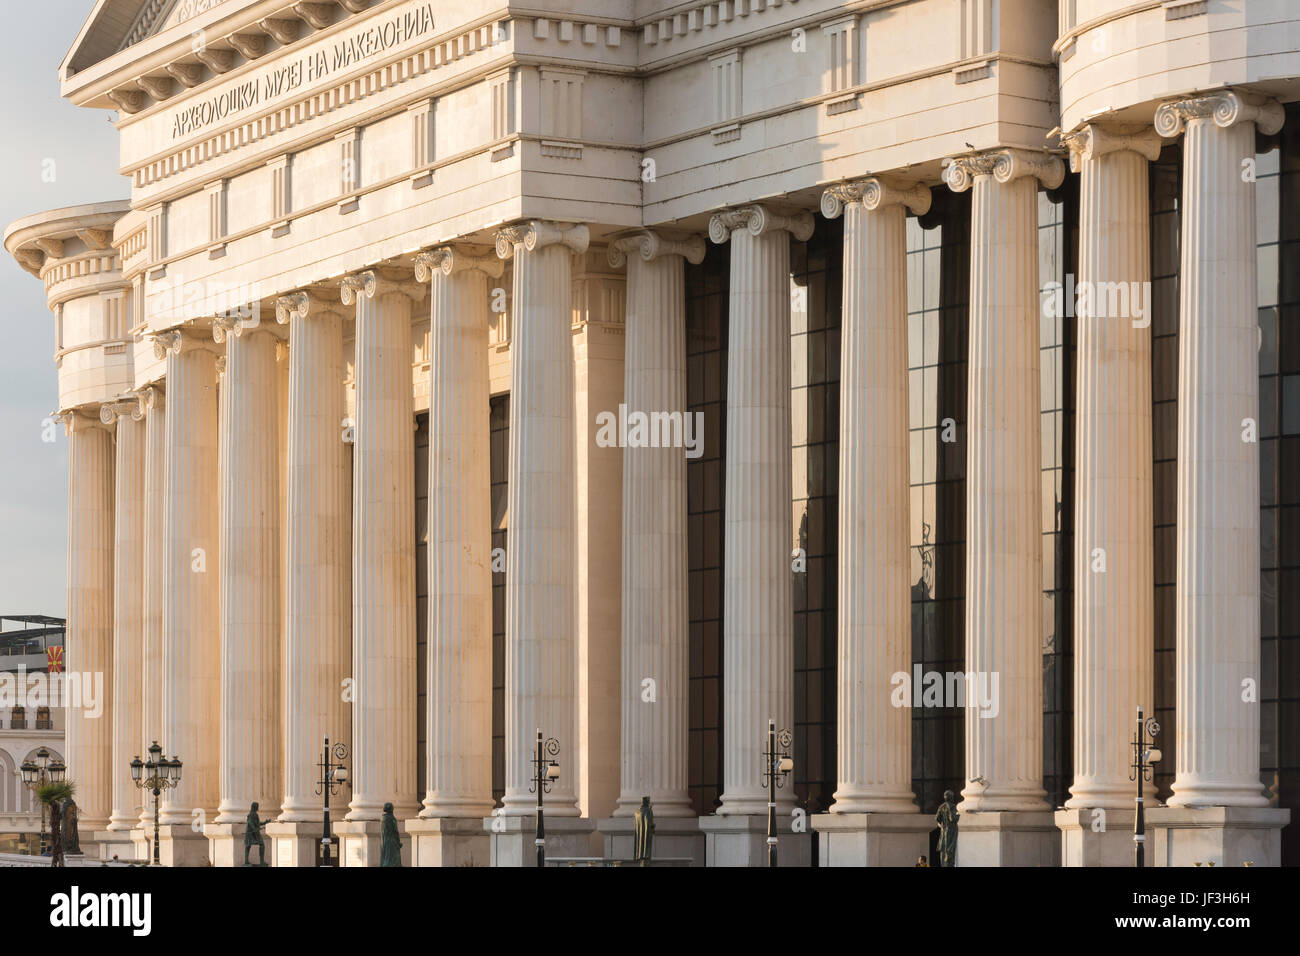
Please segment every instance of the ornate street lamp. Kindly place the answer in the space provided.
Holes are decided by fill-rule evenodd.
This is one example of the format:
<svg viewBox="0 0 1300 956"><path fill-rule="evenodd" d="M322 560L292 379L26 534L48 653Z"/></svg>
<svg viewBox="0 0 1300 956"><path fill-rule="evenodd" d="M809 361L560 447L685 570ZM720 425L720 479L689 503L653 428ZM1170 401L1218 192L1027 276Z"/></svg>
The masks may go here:
<svg viewBox="0 0 1300 956"><path fill-rule="evenodd" d="M536 733L536 746L535 755L532 761L534 766L533 782L529 791L537 795L536 814L535 843L537 854L537 866L542 869L545 864L545 837L543 817L544 806L543 795L550 792L552 784L560 777L560 767L554 758L560 751L559 742L554 738L544 738L540 727Z"/></svg>
<svg viewBox="0 0 1300 956"><path fill-rule="evenodd" d="M56 757L51 761L50 751L42 746L35 754L35 762L27 760L21 765L19 773L22 784L33 794L41 787L48 783L62 783L66 773L66 765ZM37 800L40 805L40 832L39 855L44 855L47 849L45 802Z"/></svg>
<svg viewBox="0 0 1300 956"><path fill-rule="evenodd" d="M1161 759L1161 750L1154 748L1154 738L1159 734L1160 726L1154 718L1143 719L1143 707L1137 706L1136 737L1130 742L1133 749L1133 761L1131 765L1130 780L1136 780L1136 803L1134 841L1134 865L1138 868L1144 868L1145 833L1143 783L1151 780L1155 764Z"/></svg>
<svg viewBox="0 0 1300 956"><path fill-rule="evenodd" d="M321 774L316 786L316 794L323 795L323 834L318 842L317 867L331 867L335 865L331 858L332 840L329 800L330 795L337 792L338 786L348 783L348 772L341 762L349 757L349 747L340 741L332 746L327 735L324 739L323 759L317 763Z"/></svg>
<svg viewBox="0 0 1300 956"><path fill-rule="evenodd" d="M144 762L137 754L129 765L132 780L138 789L151 791L154 799L154 825L152 865L160 865L159 847L160 809L160 795L162 790L174 788L181 782L182 763L175 755L169 760L162 756L162 749L155 740L148 750L149 760Z"/></svg>
<svg viewBox="0 0 1300 956"><path fill-rule="evenodd" d="M794 766L789 750L791 743L791 733L785 729L777 732L774 720L769 719L767 750L762 752L764 786L768 793L768 825L767 830L768 864L769 868L777 868L777 836L775 790L783 786L786 778Z"/></svg>

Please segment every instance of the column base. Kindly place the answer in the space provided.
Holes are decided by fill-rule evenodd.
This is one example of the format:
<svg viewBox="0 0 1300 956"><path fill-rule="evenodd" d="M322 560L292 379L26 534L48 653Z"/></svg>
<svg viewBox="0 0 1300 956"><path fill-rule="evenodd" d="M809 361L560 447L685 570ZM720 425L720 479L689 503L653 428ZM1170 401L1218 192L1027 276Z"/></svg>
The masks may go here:
<svg viewBox="0 0 1300 956"><path fill-rule="evenodd" d="M706 863L708 867L768 867L767 816L763 815L714 815L699 817L699 828L705 833ZM791 817L777 814L778 867L810 867L812 853L812 836L810 832L794 833Z"/></svg>
<svg viewBox="0 0 1300 956"><path fill-rule="evenodd" d="M270 844L267 856L269 862L275 867L298 868L314 867L318 865L319 844L324 828L322 822L297 821L293 822L273 822L266 825L265 835ZM336 836L331 849L332 866L339 866L339 844Z"/></svg>
<svg viewBox="0 0 1300 956"><path fill-rule="evenodd" d="M491 853L489 833L484 829L483 818L451 817L417 818L405 820L405 832L410 835L411 851L411 865L418 867L485 867L489 865Z"/></svg>
<svg viewBox="0 0 1300 956"><path fill-rule="evenodd" d="M127 829L123 830L102 830L94 833L94 842L91 848L97 852L95 858L105 862L110 862L116 859L120 862L129 862L135 859L136 850L134 844L134 831Z"/></svg>
<svg viewBox="0 0 1300 956"><path fill-rule="evenodd" d="M998 811L964 812L959 815L956 867L994 866L999 867L1054 867L1060 864L1061 839L1053 818L1053 810L1041 811Z"/></svg>
<svg viewBox="0 0 1300 956"><path fill-rule="evenodd" d="M244 838L247 828L245 823L219 823L207 824L204 828L204 836L209 840L209 859L212 865L218 867L238 867L246 865L244 859ZM260 849L255 845L249 847L247 866L272 866L273 857L272 847L264 847ZM263 835L264 845L267 839Z"/></svg>
<svg viewBox="0 0 1300 956"><path fill-rule="evenodd" d="M482 819L481 824L490 837L490 865L494 867L536 867L535 816L510 816L498 815ZM588 860L592 858L592 840L595 830L594 823L590 819L570 817L553 817L546 815L544 820L546 836L546 857L548 861L581 859Z"/></svg>
<svg viewBox="0 0 1300 956"><path fill-rule="evenodd" d="M705 835L701 832L698 817L669 817L656 820L652 848L652 864L703 867L705 863ZM625 865L632 865L635 853L635 821L630 817L612 817L599 820L596 825L603 838L604 857L609 860L625 861Z"/></svg>
<svg viewBox="0 0 1300 956"><path fill-rule="evenodd" d="M1133 809L1105 808L1105 817L1100 819L1095 808L1055 810L1055 824L1060 832L1061 867L1132 867L1134 863L1134 832L1135 813ZM1147 862L1150 866L1150 830L1148 822ZM1146 813L1148 821L1153 807L1149 802ZM1102 825L1103 819L1105 830L1093 829Z"/></svg>
<svg viewBox="0 0 1300 956"><path fill-rule="evenodd" d="M203 833L195 832L189 824L170 824L159 827L159 857L161 865L177 867L201 867L211 865L209 854L209 841ZM152 843L148 842L147 860L152 861ZM152 842L152 826L147 839Z"/></svg>
<svg viewBox="0 0 1300 956"><path fill-rule="evenodd" d="M810 823L819 836L819 865L823 867L914 867L921 855L925 856L932 867L937 864L930 859L929 834L937 826L934 819L918 812L904 813L826 813L812 816Z"/></svg>
<svg viewBox="0 0 1300 956"><path fill-rule="evenodd" d="M382 844L382 820L364 820L360 821L342 821L333 825L334 834L339 839L340 865L346 867L380 867ZM400 856L402 867L411 866L411 839L401 840ZM399 820L399 829L403 823Z"/></svg>
<svg viewBox="0 0 1300 956"><path fill-rule="evenodd" d="M1190 808L1157 807L1147 811L1145 817L1148 841L1147 865L1166 867L1205 865L1218 867L1263 866L1280 867L1280 830L1290 822L1290 810L1282 808L1224 807Z"/></svg>

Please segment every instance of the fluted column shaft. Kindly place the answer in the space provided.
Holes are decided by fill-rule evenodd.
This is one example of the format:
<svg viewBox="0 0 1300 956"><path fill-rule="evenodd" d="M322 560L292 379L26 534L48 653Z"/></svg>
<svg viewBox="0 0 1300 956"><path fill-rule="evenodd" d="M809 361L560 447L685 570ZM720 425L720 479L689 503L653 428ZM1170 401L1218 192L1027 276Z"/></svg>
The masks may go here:
<svg viewBox="0 0 1300 956"><path fill-rule="evenodd" d="M958 190L973 188L972 211L968 424L965 665L968 676L965 710L965 777L960 811L1048 810L1042 785L1041 652L1041 489L1037 190L1040 177L1050 188L1060 184L1065 172L1059 159L1007 150L956 160L947 169L948 184ZM986 688L992 705L983 707L979 688Z"/></svg>
<svg viewBox="0 0 1300 956"><path fill-rule="evenodd" d="M572 253L587 250L587 227L533 222L500 231L497 241L498 256L514 258L513 273L506 605L506 736L504 812L509 815L533 814L536 798L530 791L536 731L559 742L562 771L545 800L547 816L579 816L576 789L580 750L576 735L575 612L576 537L574 390L572 342Z"/></svg>
<svg viewBox="0 0 1300 956"><path fill-rule="evenodd" d="M354 789L347 820L379 820L385 803L392 802L398 820L413 816L417 807L416 754L416 628L414 456L411 325L413 299L423 296L421 285L396 282L369 272L344 280L344 304L356 301L356 433L353 494L353 731Z"/></svg>
<svg viewBox="0 0 1300 956"><path fill-rule="evenodd" d="M775 216L761 206L750 206L715 214L709 226L713 242L731 242L727 397L724 553L724 657L723 665L724 787L719 815L767 813L761 753L766 747L767 720L774 719L778 730L793 730L793 642L791 548L792 457L791 448L789 241L792 229L801 241L812 233L812 218L806 212L791 220ZM792 790L783 789L777 801L783 813L793 805Z"/></svg>
<svg viewBox="0 0 1300 956"><path fill-rule="evenodd" d="M110 773L112 784L112 809L108 830L129 830L139 821L140 793L124 769L141 750L142 652L144 605L145 427L141 399L134 398L102 409L102 420L116 421L116 442L113 576L114 580L113 670L113 734Z"/></svg>
<svg viewBox="0 0 1300 956"><path fill-rule="evenodd" d="M284 657L284 737L282 822L320 821L322 817L321 798L316 793L324 737L344 745L351 741L352 710L344 698L344 681L351 675L352 633L351 554L352 527L350 449L343 439L342 425L346 410L343 322L339 305L319 301L297 292L277 302L277 321L289 326L289 374L287 407L286 516L287 557L285 586L286 622Z"/></svg>
<svg viewBox="0 0 1300 956"><path fill-rule="evenodd" d="M1266 804L1259 776L1260 713L1258 384L1258 341L1255 191L1242 166L1255 155L1255 130L1277 133L1285 116L1279 104L1227 91L1206 97L1163 105L1156 113L1156 130L1168 137L1184 130L1180 303L1176 581L1176 774L1169 806L1261 806Z"/></svg>
<svg viewBox="0 0 1300 956"><path fill-rule="evenodd" d="M1074 542L1074 780L1066 808L1132 808L1131 739L1135 708L1153 712L1153 534L1148 163L1159 156L1159 139L1151 129L1128 136L1091 125L1069 138L1073 164L1081 173L1079 295L1077 317L1076 516Z"/></svg>
<svg viewBox="0 0 1300 956"><path fill-rule="evenodd" d="M220 550L221 718L220 801L216 823L240 823L246 818L251 802L259 802L262 814L272 814L281 795L280 766L281 753L280 542L279 534L280 480L278 453L276 336L261 328L244 328L237 319L214 326L216 340L226 342L225 370L222 383L219 446Z"/></svg>
<svg viewBox="0 0 1300 956"><path fill-rule="evenodd" d="M844 249L840 402L838 619L837 786L831 813L915 812L911 780L911 710L894 704L892 675L911 672L911 606L908 516L910 507L907 329L906 204L923 214L931 205L927 187L895 189L873 179L831 187L822 201L824 213L844 216Z"/></svg>
<svg viewBox="0 0 1300 956"><path fill-rule="evenodd" d="M430 281L430 399L428 499L428 582L426 791L421 817L485 816L492 810L492 659L490 401L487 355L488 275L501 276L504 266L498 258L475 258L446 246L417 259L417 277Z"/></svg>
<svg viewBox="0 0 1300 956"><path fill-rule="evenodd" d="M621 667L622 673L621 784L615 816L631 816L646 795L650 797L657 817L693 816L689 791L689 585L686 458L682 447L627 447L623 456L622 533ZM699 237L680 243L669 242L650 231L615 241L608 256L614 266L627 262L626 339L624 370L624 402L631 413L681 415L684 429L687 416L686 367L685 261L701 262L706 248Z"/></svg>
<svg viewBox="0 0 1300 956"><path fill-rule="evenodd" d="M141 731L132 755L145 755L154 740L161 740L163 733L162 704L162 636L164 577L165 525L164 491L166 480L166 411L163 387L156 383L141 391L145 417L142 617L143 621L140 676L141 712ZM148 829L152 827L154 810L151 798L141 797L140 824Z"/></svg>
<svg viewBox="0 0 1300 956"><path fill-rule="evenodd" d="M111 767L113 719L111 699L106 699L112 690L114 514L114 437L98 418L77 410L65 415L70 440L68 493L67 582L67 653L64 678L66 717L67 778L76 782L80 830L86 839L108 824L112 803ZM74 680L81 685L76 694Z"/></svg>
<svg viewBox="0 0 1300 956"><path fill-rule="evenodd" d="M166 458L163 494L164 522L162 645L162 736L158 739L166 754L179 757L183 763L182 783L162 794L161 823L191 825L193 810L214 811L219 795L219 735L221 703L220 682L218 475L218 396L215 347L208 335L206 342L195 333L175 331L155 336L155 351L165 354L167 387Z"/></svg>

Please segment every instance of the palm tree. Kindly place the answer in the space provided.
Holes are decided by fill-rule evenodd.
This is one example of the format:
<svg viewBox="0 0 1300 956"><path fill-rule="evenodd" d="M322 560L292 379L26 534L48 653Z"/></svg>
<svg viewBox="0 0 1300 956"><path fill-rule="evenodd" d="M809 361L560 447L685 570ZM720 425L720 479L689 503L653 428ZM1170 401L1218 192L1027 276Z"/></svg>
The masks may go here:
<svg viewBox="0 0 1300 956"><path fill-rule="evenodd" d="M75 782L68 780L58 782L50 782L39 786L36 790L37 797L42 804L50 808L51 840L51 867L64 867L62 826L63 809L76 792Z"/></svg>

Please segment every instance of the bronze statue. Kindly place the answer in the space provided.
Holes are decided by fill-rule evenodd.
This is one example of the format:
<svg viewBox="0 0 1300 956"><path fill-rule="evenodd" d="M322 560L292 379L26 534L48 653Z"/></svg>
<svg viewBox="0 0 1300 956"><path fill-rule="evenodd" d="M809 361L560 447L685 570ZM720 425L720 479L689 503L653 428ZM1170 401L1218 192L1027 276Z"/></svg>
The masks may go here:
<svg viewBox="0 0 1300 956"><path fill-rule="evenodd" d="M645 867L652 859L653 840L655 829L653 813L649 796L643 796L641 806L634 811L634 860Z"/></svg>
<svg viewBox="0 0 1300 956"><path fill-rule="evenodd" d="M944 790L944 801L937 810L936 818L939 828L939 838L938 842L939 862L941 867L955 867L958 830L958 813L954 804L955 796L952 790Z"/></svg>
<svg viewBox="0 0 1300 956"><path fill-rule="evenodd" d="M68 854L82 854L79 844L78 809L74 799L70 797L63 801L62 814L62 829L64 836L64 852Z"/></svg>
<svg viewBox="0 0 1300 956"><path fill-rule="evenodd" d="M381 846L380 867L402 867L400 853L401 844L397 822L393 813L393 803L384 803L381 833Z"/></svg>
<svg viewBox="0 0 1300 956"><path fill-rule="evenodd" d="M265 844L261 831L265 824L260 821L259 812L259 802L253 802L246 819L246 829L244 835L244 847L245 855L244 866L250 866L249 855L251 847L255 845L259 848L259 861L258 866L266 866L265 857Z"/></svg>
<svg viewBox="0 0 1300 956"><path fill-rule="evenodd" d="M65 867L63 838L62 831L62 801L56 799L50 803L50 867Z"/></svg>

